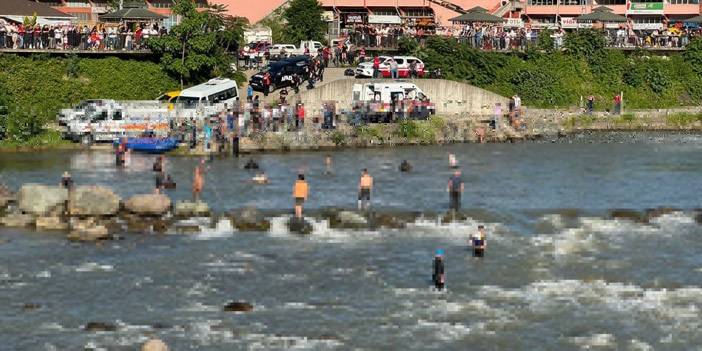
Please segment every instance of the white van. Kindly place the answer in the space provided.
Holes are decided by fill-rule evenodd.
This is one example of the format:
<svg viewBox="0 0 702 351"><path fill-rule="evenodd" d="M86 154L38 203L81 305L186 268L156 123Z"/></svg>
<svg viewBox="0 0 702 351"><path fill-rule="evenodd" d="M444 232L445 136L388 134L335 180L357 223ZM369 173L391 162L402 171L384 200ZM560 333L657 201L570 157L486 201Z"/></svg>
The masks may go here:
<svg viewBox="0 0 702 351"><path fill-rule="evenodd" d="M182 90L176 101L177 110L179 113L179 117L199 117L199 118L216 115L225 110L225 106L230 107L237 103L239 99L239 93L237 83L233 80L226 78L214 78L205 83Z"/></svg>

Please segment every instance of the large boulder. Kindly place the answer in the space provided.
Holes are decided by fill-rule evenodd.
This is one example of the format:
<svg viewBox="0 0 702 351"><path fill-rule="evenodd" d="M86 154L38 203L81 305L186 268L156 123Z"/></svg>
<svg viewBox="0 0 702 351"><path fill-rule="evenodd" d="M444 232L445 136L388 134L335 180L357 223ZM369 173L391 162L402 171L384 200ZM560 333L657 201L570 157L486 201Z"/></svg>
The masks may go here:
<svg viewBox="0 0 702 351"><path fill-rule="evenodd" d="M157 216L165 214L171 207L171 201L168 196L161 194L145 194L141 195L134 195L125 202L125 207L128 211L138 215Z"/></svg>
<svg viewBox="0 0 702 351"><path fill-rule="evenodd" d="M210 213L209 207L206 202L199 201L195 202L187 201L181 201L175 204L174 215L181 217L206 216Z"/></svg>
<svg viewBox="0 0 702 351"><path fill-rule="evenodd" d="M0 219L0 224L9 227L18 227L16 228L27 227L33 225L35 220L34 216L28 214L14 213L10 213Z"/></svg>
<svg viewBox="0 0 702 351"><path fill-rule="evenodd" d="M57 186L51 186L36 184L24 184L19 191L19 207L21 211L36 215L45 215L54 212L62 212L68 199L68 190Z"/></svg>
<svg viewBox="0 0 702 351"><path fill-rule="evenodd" d="M40 217L36 218L36 228L40 230L49 230L64 231L68 229L69 227L68 223L64 222L60 217L56 216L49 216L47 217Z"/></svg>
<svg viewBox="0 0 702 351"><path fill-rule="evenodd" d="M88 242L102 240L111 240L112 238L106 226L98 224L91 218L86 220L72 220L71 225L71 231L66 238L71 241L75 241Z"/></svg>
<svg viewBox="0 0 702 351"><path fill-rule="evenodd" d="M261 212L255 209L250 208L231 214L230 218L232 225L240 231L260 231L267 232L270 228L270 223Z"/></svg>
<svg viewBox="0 0 702 351"><path fill-rule="evenodd" d="M108 216L115 215L119 210L121 199L109 188L101 186L78 186L70 193L69 204L69 213L74 216Z"/></svg>
<svg viewBox="0 0 702 351"><path fill-rule="evenodd" d="M141 349L141 351L169 351L168 347L164 342L159 339L151 339L144 343Z"/></svg>

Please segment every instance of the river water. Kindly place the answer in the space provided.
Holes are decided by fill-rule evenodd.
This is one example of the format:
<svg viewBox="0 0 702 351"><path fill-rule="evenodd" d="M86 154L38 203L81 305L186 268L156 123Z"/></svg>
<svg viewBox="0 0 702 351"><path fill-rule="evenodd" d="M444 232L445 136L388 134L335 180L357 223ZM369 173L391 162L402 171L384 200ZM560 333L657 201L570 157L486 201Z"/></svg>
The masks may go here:
<svg viewBox="0 0 702 351"><path fill-rule="evenodd" d="M72 244L57 235L0 228L0 350L134 350L151 335L162 338L175 350L213 350L352 349L356 350L431 349L456 350L690 350L702 346L702 227L695 221L696 209L702 207L702 135L618 134L537 143L411 147L332 151L334 175L324 176L323 153L273 154L254 156L272 180L269 186L253 186L246 182L253 174L242 169L246 159L215 159L208 163L204 199L217 211L254 207L272 212L272 229L266 233L238 233L225 219L193 236L125 235L125 239L100 245ZM152 190L151 156L134 155L127 170L115 170L110 154L91 152L44 152L0 155L0 181L14 187L26 182L57 183L64 170L70 170L78 184L106 184L123 196ZM420 211L428 214L405 229L371 231L330 229L323 221L315 221L313 235L302 237L288 232L284 224L291 205L290 191L297 171L305 171L312 191L307 208L354 207L359 169L367 167L375 179L374 205L377 211ZM429 213L441 213L447 209L448 151L457 154L467 184L463 204L470 218L461 222L442 223ZM170 158L167 166L180 188L170 194L175 200L188 198L194 158ZM432 253L438 247L446 249L447 291L437 293L430 285ZM610 209L642 210L661 207L680 209L644 223L609 217ZM472 259L465 241L480 223L487 227L489 247L485 259ZM228 301L252 302L255 311L240 314L222 311ZM90 321L115 325L115 331L89 332L83 328ZM415 166L411 174L400 174L396 166L405 158Z"/></svg>

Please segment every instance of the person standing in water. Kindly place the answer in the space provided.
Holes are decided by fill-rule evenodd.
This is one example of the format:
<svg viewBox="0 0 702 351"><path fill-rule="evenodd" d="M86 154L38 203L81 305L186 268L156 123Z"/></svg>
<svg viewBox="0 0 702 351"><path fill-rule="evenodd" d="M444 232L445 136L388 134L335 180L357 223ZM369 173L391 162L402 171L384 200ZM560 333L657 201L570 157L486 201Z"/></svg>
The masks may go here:
<svg viewBox="0 0 702 351"><path fill-rule="evenodd" d="M449 165L450 168L454 168L454 169L458 167L458 165L456 157L453 153L449 153L448 157Z"/></svg>
<svg viewBox="0 0 702 351"><path fill-rule="evenodd" d="M331 156L330 155L326 155L325 158L325 175L330 175L333 173L332 160Z"/></svg>
<svg viewBox="0 0 702 351"><path fill-rule="evenodd" d="M201 160L199 165L195 167L194 173L193 180L192 192L194 201L200 201L200 195L203 189L204 185L204 180L203 176L204 170L204 160Z"/></svg>
<svg viewBox="0 0 702 351"><path fill-rule="evenodd" d="M373 178L369 174L367 169L363 169L359 182L358 208L360 210L367 210L370 205L370 201L371 193L373 186Z"/></svg>
<svg viewBox="0 0 702 351"><path fill-rule="evenodd" d="M293 190L293 196L295 200L295 218L302 219L303 203L307 200L309 193L309 187L305 179L304 174L300 173L294 185Z"/></svg>
<svg viewBox="0 0 702 351"><path fill-rule="evenodd" d="M435 255L433 263L433 269L432 280L436 289L439 291L442 291L445 285L445 279L444 256L444 249L437 249Z"/></svg>
<svg viewBox="0 0 702 351"><path fill-rule="evenodd" d="M486 246L486 242L485 229L483 225L478 225L478 233L472 236L470 240L470 243L473 249L473 253L474 257L484 257Z"/></svg>
<svg viewBox="0 0 702 351"><path fill-rule="evenodd" d="M461 204L461 195L464 190L464 184L462 179L460 170L455 170L454 174L449 180L447 186L447 191L449 194L450 205L448 209L456 211L460 210Z"/></svg>
<svg viewBox="0 0 702 351"><path fill-rule="evenodd" d="M65 189L69 190L69 191L73 189L74 185L74 182L69 172L65 171L62 176L60 183L60 186Z"/></svg>

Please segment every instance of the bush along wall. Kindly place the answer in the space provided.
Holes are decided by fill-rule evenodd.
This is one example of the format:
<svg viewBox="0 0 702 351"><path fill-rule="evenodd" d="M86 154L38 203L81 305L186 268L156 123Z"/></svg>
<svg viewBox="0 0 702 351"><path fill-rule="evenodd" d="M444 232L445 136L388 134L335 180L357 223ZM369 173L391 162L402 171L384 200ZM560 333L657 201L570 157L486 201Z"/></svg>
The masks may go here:
<svg viewBox="0 0 702 351"><path fill-rule="evenodd" d="M526 105L545 108L571 107L580 105L589 95L594 95L597 109L610 109L615 95L624 91L626 108L665 108L679 106L699 105L702 101L702 39L696 39L684 53L666 57L654 56L642 51L627 55L620 51L605 48L601 35L593 30L581 30L566 37L565 51L558 51L538 49L516 54L509 54L479 51L452 38L431 37L422 48L404 43L405 50L422 58L429 69L440 68L446 78L470 83L505 96L519 95Z"/></svg>

